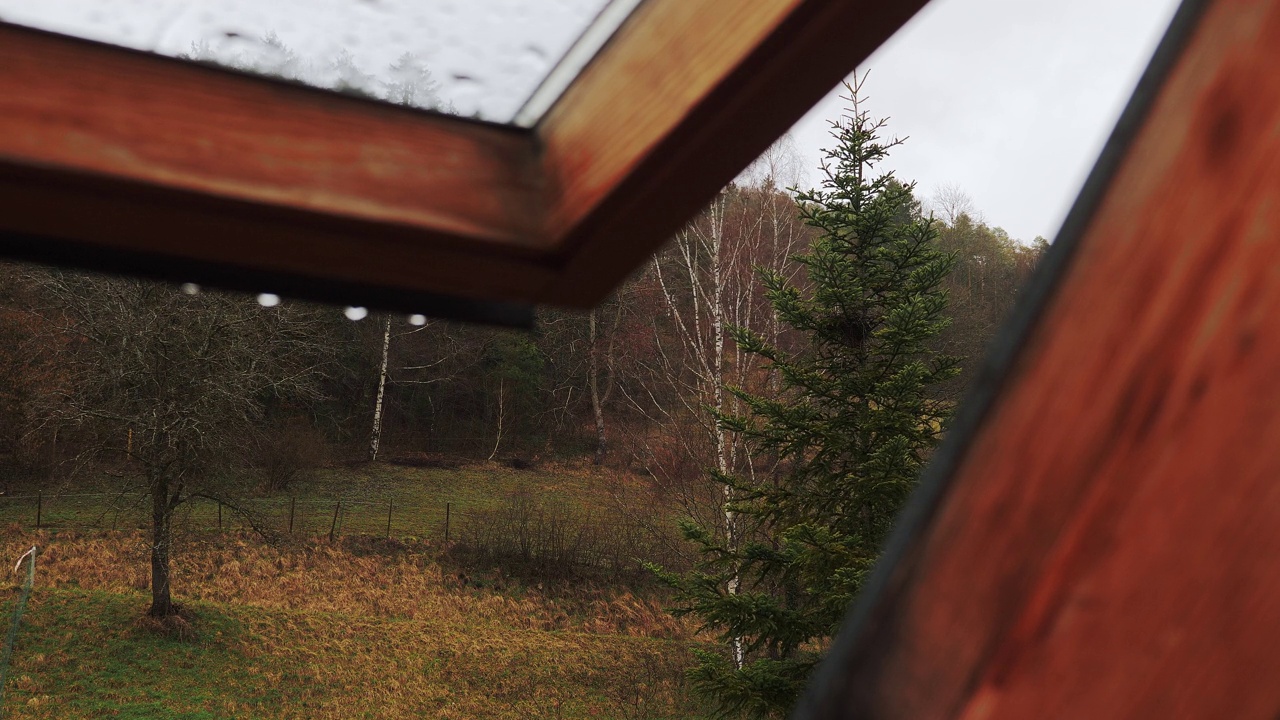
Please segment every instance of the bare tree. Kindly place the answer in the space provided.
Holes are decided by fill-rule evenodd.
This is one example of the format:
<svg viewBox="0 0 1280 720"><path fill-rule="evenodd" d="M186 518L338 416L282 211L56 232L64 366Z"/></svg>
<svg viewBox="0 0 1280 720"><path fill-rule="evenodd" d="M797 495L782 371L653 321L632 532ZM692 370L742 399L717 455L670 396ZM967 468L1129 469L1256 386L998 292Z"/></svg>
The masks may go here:
<svg viewBox="0 0 1280 720"><path fill-rule="evenodd" d="M592 311L588 317L588 376L587 381L596 433L596 447L593 460L595 465L603 465L609 448L605 409L613 392L619 383L617 363L618 357L617 342L627 304L628 288L621 288L613 297L611 301Z"/></svg>
<svg viewBox="0 0 1280 720"><path fill-rule="evenodd" d="M597 328L597 311L593 309L589 315L589 341L588 384L597 441L594 457L594 464L599 465L603 464L607 451L607 436L603 405L603 397L600 390L601 363L600 359L599 334Z"/></svg>
<svg viewBox="0 0 1280 720"><path fill-rule="evenodd" d="M215 293L186 292L149 282L82 275L56 271L33 271L29 278L42 298L44 326L50 333L69 338L62 358L66 389L49 395L36 409L41 423L75 428L85 441L84 460L89 463L127 456L133 471L124 475L151 498L151 616L164 617L177 613L171 594L172 560L172 523L176 509L192 498L207 497L246 513L236 491L245 489L237 471L240 450L261 422L269 405L306 402L318 396L318 381L329 356L326 343L317 335L316 310L288 304L266 309L247 297Z"/></svg>
<svg viewBox="0 0 1280 720"><path fill-rule="evenodd" d="M385 390L387 381L389 355L391 335L391 316L386 316L384 323L381 358L368 458L370 462L376 461L380 449L383 421L383 410Z"/></svg>
<svg viewBox="0 0 1280 720"><path fill-rule="evenodd" d="M949 226L955 226L962 216L966 216L977 223L983 223L983 218L971 196L958 185L949 183L939 186L928 203L928 209L933 212Z"/></svg>
<svg viewBox="0 0 1280 720"><path fill-rule="evenodd" d="M738 176L735 182L738 186L783 189L793 188L804 184L808 174L803 159L792 136L788 132L775 142Z"/></svg>
<svg viewBox="0 0 1280 720"><path fill-rule="evenodd" d="M456 349L454 340L447 332L431 336L424 333L436 327L437 323L429 322L422 316L410 320L410 324L416 326L409 330L394 331L395 316L388 315L383 318L380 346L380 357L367 458L370 463L376 461L381 450L390 388L431 385L451 379L450 375L441 375L438 371ZM428 357L422 342L409 342L412 336L427 340L434 348L435 357ZM433 375L424 371L437 371Z"/></svg>
<svg viewBox="0 0 1280 720"><path fill-rule="evenodd" d="M760 185L727 187L705 211L676 236L668 250L654 259L651 272L663 298L666 317L654 322L657 356L652 366L650 387L636 403L646 408L652 421L665 428L664 441L683 448L701 469L708 467L725 476L738 472L753 473L755 469L736 436L726 431L717 418L740 413L739 401L725 389L730 386L748 387L759 374L755 357L744 354L728 335L729 326L749 328L776 341L780 327L763 293L758 270L763 267L787 274L793 271L785 260L800 248L805 236L792 198L775 187L772 170L761 176ZM729 489L713 502L719 523L702 522L705 527L720 526L727 546L737 545L737 525ZM708 520L703 481L675 485L684 494L683 503L690 515ZM737 593L737 580L731 578L728 592ZM741 648L735 644L735 654L740 660ZM701 431L689 433L690 423Z"/></svg>
<svg viewBox="0 0 1280 720"><path fill-rule="evenodd" d="M742 458L741 449L717 424L716 415L737 412L736 401L725 390L726 385L747 386L757 377L755 362L728 339L727 326L747 327L775 341L781 331L777 319L763 294L758 271L764 267L792 278L797 266L786 259L802 248L807 235L790 196L768 185L760 187L730 186L709 207L675 237L666 250L655 258L649 272L660 293L665 316L652 319L655 356L648 364L648 381L642 398L632 397L633 403L645 409L651 422L666 429L665 440L679 444L701 466L728 473ZM695 493L683 500L691 514L698 514L700 499ZM684 428L691 422L700 430L691 434Z"/></svg>

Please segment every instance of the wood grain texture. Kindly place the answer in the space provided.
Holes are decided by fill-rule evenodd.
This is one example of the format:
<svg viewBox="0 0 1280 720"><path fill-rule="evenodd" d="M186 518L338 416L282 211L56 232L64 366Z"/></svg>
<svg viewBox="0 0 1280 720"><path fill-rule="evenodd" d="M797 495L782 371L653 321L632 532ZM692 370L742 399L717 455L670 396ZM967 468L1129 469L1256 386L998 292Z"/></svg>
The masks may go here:
<svg viewBox="0 0 1280 720"><path fill-rule="evenodd" d="M297 297L412 311L424 293L495 300L528 298L553 277L553 271L533 258L478 252L473 247L426 243L419 230L214 198L199 193L177 193L167 189L0 163L0 255L16 254L27 259L126 273L135 256L152 256L147 275L177 282L195 281L250 291L281 291L283 287L298 288ZM86 254L83 262L75 262L55 241L69 240L132 258L129 263L101 262L102 253ZM327 291L309 292L308 281L317 286L379 288L374 297L403 296L395 302L373 302L362 291L344 299ZM15 236L49 239L50 252L43 256L29 242L19 253L2 237L6 232ZM257 288L224 281L240 274L264 279Z"/></svg>
<svg viewBox="0 0 1280 720"><path fill-rule="evenodd" d="M1280 366L1280 116L1280 76L1274 69L1280 38L1280 1L1213 0L1074 252L1055 293L1021 349L1001 394L956 467L932 521L901 556L882 595L867 600L866 623L853 654L840 660L843 678L802 717L997 720L1020 718L1275 718L1280 712Z"/></svg>
<svg viewBox="0 0 1280 720"><path fill-rule="evenodd" d="M217 196L374 221L403 224L466 237L527 245L538 240L538 177L526 137L521 133L310 89L0 24L0 113L6 128L0 136L0 160L22 161L150 183Z"/></svg>
<svg viewBox="0 0 1280 720"><path fill-rule="evenodd" d="M543 295L545 301L580 306L592 305L655 250L692 215L924 5L924 0L649 0L639 7L535 129L544 147L548 234L559 239L565 271Z"/></svg>
<svg viewBox="0 0 1280 720"><path fill-rule="evenodd" d="M490 265L530 265L528 281L539 274L537 256L548 244L541 232L540 175L529 134L357 99L0 24L0 167L10 183L1 197L7 230L118 245L123 248L408 288L484 296L513 297L530 294L504 278L490 282L479 276ZM19 186L34 171L47 179L40 197ZM111 195L113 207L104 207L97 195ZM260 217L273 219L255 228Z"/></svg>
<svg viewBox="0 0 1280 720"><path fill-rule="evenodd" d="M175 261L175 272L207 264L218 276L234 266L332 285L578 306L591 306L622 280L717 192L924 4L924 0L649 0L628 20L533 133L440 117L0 23L0 231L27 237L47 237Z"/></svg>

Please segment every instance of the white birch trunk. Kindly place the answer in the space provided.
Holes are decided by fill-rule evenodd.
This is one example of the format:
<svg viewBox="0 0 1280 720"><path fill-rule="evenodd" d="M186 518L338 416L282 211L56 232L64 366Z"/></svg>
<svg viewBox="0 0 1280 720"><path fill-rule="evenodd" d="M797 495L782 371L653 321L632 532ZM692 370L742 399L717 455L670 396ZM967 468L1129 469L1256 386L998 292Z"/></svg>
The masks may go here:
<svg viewBox="0 0 1280 720"><path fill-rule="evenodd" d="M492 461L498 452L503 433L504 417L504 379L500 378L498 393L498 406L497 425L495 443L492 451L487 459Z"/></svg>
<svg viewBox="0 0 1280 720"><path fill-rule="evenodd" d="M388 315L384 325L384 334L379 379L374 412L369 452L369 462L376 461L380 447L380 438L382 427L384 396L388 370L391 319Z"/></svg>
<svg viewBox="0 0 1280 720"><path fill-rule="evenodd" d="M714 408L718 414L725 411L725 322L724 291L725 280L722 262L724 215L722 208L718 215L713 215L710 242L710 251L712 295L708 310L713 339L711 370ZM730 461L727 434L718 421L714 425L714 436L718 471L725 476L730 472ZM725 526L727 547L735 551L737 546L735 513L731 510L732 490L726 485L723 491L723 514ZM736 636L731 642L736 667L741 668L745 662L742 639ZM740 581L735 567L727 583L727 591L731 596L739 593Z"/></svg>

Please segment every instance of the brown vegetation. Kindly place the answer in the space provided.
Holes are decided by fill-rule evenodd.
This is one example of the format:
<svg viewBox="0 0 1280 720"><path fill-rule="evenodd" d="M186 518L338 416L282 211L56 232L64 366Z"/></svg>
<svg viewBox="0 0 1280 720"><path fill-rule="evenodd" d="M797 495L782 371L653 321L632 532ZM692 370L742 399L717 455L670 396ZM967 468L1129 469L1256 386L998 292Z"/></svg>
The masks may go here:
<svg viewBox="0 0 1280 720"><path fill-rule="evenodd" d="M454 569L437 561L433 547L422 543L368 538L345 538L333 544L317 539L281 544L264 544L251 535L204 534L182 538L181 563L174 568L182 600L397 619L419 619L461 624L491 624L513 629L548 631L562 630L684 640L693 637L692 627L665 612L660 598L637 596L634 591L575 587L572 593L524 586L501 574ZM141 532L63 533L30 532L9 528L0 542L0 557L16 557L33 543L40 546L38 586L132 593L148 589L146 536Z"/></svg>

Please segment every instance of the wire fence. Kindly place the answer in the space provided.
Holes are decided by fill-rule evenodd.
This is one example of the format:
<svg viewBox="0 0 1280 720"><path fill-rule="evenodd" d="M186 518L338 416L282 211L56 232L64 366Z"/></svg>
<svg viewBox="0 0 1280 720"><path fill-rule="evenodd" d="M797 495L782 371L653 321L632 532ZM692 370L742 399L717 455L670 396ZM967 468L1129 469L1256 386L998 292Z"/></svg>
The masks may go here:
<svg viewBox="0 0 1280 720"><path fill-rule="evenodd" d="M173 515L173 524L176 530L214 531L255 530L302 536L326 535L332 537L351 535L430 538L451 541L456 537L456 523L461 521L468 513L451 501L434 507L396 503L340 499L336 500L291 497L239 500L232 504L197 496L181 504ZM0 496L0 525L16 525L23 528L124 530L150 528L151 504L149 495L138 493L40 493L25 495Z"/></svg>
<svg viewBox="0 0 1280 720"><path fill-rule="evenodd" d="M587 510L520 495L483 508L450 501L429 505L361 500L284 497L249 499L230 504L202 497L192 498L178 507L171 520L174 532L233 532L248 531L301 538L356 536L436 541L485 563L515 566L547 576L605 572L611 575L643 573L647 562L671 568L686 566L678 534L672 523L658 521L633 508ZM139 493L41 493L0 497L0 526L46 529L117 530L144 530L151 527L151 496Z"/></svg>

